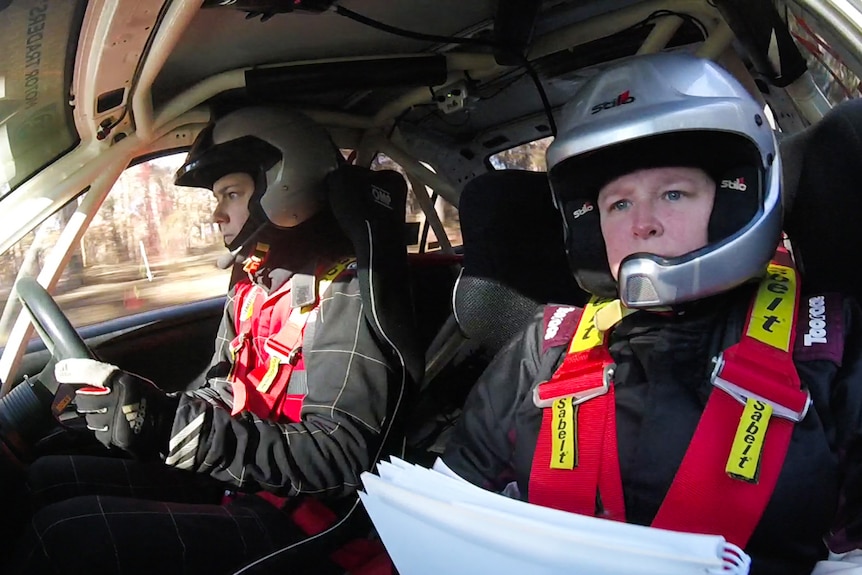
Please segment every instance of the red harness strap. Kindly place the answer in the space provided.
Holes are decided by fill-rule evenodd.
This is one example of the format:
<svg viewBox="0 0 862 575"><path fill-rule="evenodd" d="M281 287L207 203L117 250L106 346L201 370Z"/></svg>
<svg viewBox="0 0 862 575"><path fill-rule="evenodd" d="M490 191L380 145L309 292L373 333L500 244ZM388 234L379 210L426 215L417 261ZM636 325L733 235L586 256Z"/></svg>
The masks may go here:
<svg viewBox="0 0 862 575"><path fill-rule="evenodd" d="M294 385L292 375L305 370L301 351L306 325L322 294L332 282L354 262L355 258L343 258L329 265L319 267L315 276L314 303L305 307L293 306L291 294L293 279L274 292L267 295L264 289L248 281L238 284L235 296L235 318L237 337L229 346L234 359L230 378L234 397L233 416L245 410L263 419L275 421L299 421L306 385Z"/></svg>
<svg viewBox="0 0 862 575"><path fill-rule="evenodd" d="M798 291L793 267L772 263L751 306L741 341L721 354L712 378L717 390L713 391L666 497L653 522L654 527L690 532L719 534L743 548L756 527L773 492L792 436L793 422L803 419L811 399L802 389L792 358ZM529 502L573 512L619 520L625 519L616 437L614 394L609 375L613 365L605 341L593 324L596 311L608 303L595 301L585 309L565 360L552 379L536 387L533 401L545 410L530 477ZM575 457L564 461L569 455L561 443L561 431L568 431L566 408L576 410L576 436Z"/></svg>
<svg viewBox="0 0 862 575"><path fill-rule="evenodd" d="M299 421L299 410L294 414L281 409L287 387L294 370L304 368L299 352L308 315L290 307L290 288L288 284L268 297L262 288L252 285L240 285L236 293L236 325L238 336L230 346L234 356L234 365L231 375L234 403L233 416L244 410L264 419L281 420L286 416L290 421ZM279 353L273 353L274 343Z"/></svg>
<svg viewBox="0 0 862 575"><path fill-rule="evenodd" d="M587 515L599 515L624 522L625 516L618 457L605 457L605 453L617 453L614 392L610 382L612 359L597 330L589 328L597 308L588 308L582 315L568 354L551 380L538 386L534 392L534 402L543 409L543 418L532 466L529 487L529 499L531 503ZM589 345L595 337L600 345ZM600 490L601 502L596 500Z"/></svg>

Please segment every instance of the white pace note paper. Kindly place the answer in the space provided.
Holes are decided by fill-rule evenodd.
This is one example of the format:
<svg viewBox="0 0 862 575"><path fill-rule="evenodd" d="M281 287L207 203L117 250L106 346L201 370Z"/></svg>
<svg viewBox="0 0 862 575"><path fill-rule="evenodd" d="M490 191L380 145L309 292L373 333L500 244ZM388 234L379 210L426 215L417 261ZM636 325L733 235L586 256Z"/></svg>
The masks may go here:
<svg viewBox="0 0 862 575"><path fill-rule="evenodd" d="M692 575L699 574L744 575L748 573L750 558L722 537L675 532L587 517L533 505L481 489L457 477L439 461L432 470L393 458L390 462L380 462L377 475L364 472L362 479L365 490L360 496L397 569L402 575L494 573L498 575L530 573L538 575L567 574Z"/></svg>

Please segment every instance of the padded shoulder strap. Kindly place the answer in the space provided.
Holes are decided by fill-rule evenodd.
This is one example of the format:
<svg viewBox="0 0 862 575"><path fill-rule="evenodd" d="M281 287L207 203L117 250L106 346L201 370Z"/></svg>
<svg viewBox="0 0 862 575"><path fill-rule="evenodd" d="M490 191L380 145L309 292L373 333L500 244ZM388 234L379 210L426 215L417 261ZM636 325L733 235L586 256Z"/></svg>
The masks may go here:
<svg viewBox="0 0 862 575"><path fill-rule="evenodd" d="M543 333L542 350L543 354L551 348L567 345L571 340L575 333L580 318L583 312L583 308L578 307L552 304L544 307L543 326Z"/></svg>

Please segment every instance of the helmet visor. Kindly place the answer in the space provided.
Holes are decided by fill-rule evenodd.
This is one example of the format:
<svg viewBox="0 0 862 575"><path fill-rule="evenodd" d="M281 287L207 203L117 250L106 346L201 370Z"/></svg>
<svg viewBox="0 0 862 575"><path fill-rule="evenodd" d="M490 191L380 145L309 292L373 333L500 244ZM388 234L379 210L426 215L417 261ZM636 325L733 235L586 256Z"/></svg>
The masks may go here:
<svg viewBox="0 0 862 575"><path fill-rule="evenodd" d="M215 181L228 174L240 172L249 173L256 181L259 175L271 169L283 157L278 149L266 142L254 136L248 135L219 144L213 142L213 124L201 132L190 150L185 162L175 173L175 185L212 189Z"/></svg>
<svg viewBox="0 0 862 575"><path fill-rule="evenodd" d="M552 168L550 178L558 205L574 202L595 202L601 189L616 178L639 170L663 167L692 167L704 170L717 183L727 172L740 166L760 167L760 157L756 147L748 140L735 134L725 132L693 131L661 134L602 148L561 162Z"/></svg>

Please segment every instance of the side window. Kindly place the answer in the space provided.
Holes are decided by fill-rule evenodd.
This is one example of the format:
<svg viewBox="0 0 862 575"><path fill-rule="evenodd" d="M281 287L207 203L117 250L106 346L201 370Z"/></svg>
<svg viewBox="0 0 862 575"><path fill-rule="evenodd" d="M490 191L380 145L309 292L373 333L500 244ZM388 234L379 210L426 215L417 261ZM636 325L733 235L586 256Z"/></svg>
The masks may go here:
<svg viewBox="0 0 862 575"><path fill-rule="evenodd" d="M541 172L546 171L546 164L545 153L548 147L553 141L553 137L548 137L519 145L492 155L487 159L492 168L496 170L503 169L517 169Z"/></svg>
<svg viewBox="0 0 862 575"><path fill-rule="evenodd" d="M406 173L403 168L386 155L378 154L372 162L371 169L378 170L395 170L402 174L407 182L408 190L406 220L408 224L408 232L413 240L408 247L409 252L427 252L439 250L441 245L433 229L428 223L415 194L411 183L406 178ZM459 216L457 208L426 187L426 195L430 194L437 215L440 219L449 241L452 246L462 245ZM434 169L425 164L430 169Z"/></svg>
<svg viewBox="0 0 862 575"><path fill-rule="evenodd" d="M208 190L173 186L173 176L186 155L181 153L150 160L126 169L112 188L83 237L79 249L74 252L55 293L58 304L77 328L138 313L201 300L225 294L228 286L229 272L216 267L215 262L224 249L218 227L210 220L215 201Z"/></svg>
<svg viewBox="0 0 862 575"><path fill-rule="evenodd" d="M818 29L816 22L794 11L788 11L787 18L788 27L807 62L808 67L816 83L833 106L845 100L861 97L862 89L859 77L843 62L839 52L832 47Z"/></svg>

